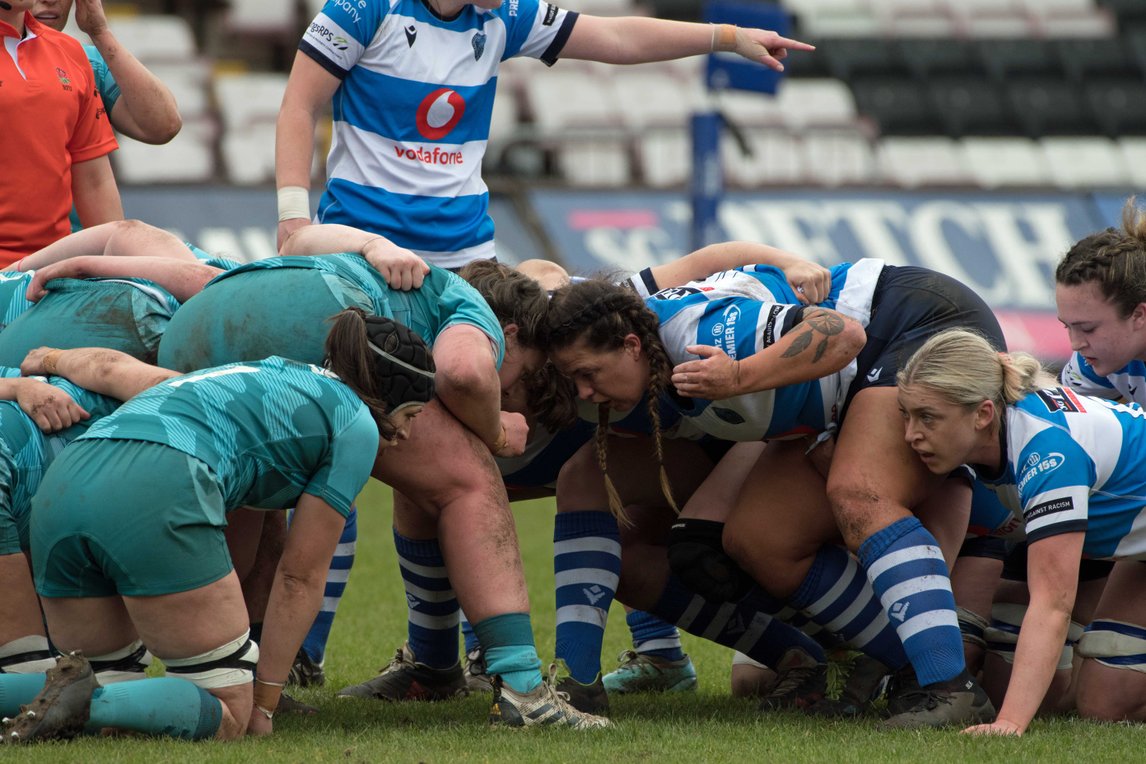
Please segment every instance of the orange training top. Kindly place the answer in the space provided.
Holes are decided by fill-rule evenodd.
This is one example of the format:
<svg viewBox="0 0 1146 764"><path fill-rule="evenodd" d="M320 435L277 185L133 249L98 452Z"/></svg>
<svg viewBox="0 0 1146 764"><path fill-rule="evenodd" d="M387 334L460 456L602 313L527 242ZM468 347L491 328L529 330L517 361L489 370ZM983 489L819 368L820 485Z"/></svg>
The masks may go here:
<svg viewBox="0 0 1146 764"><path fill-rule="evenodd" d="M68 216L72 205L72 165L109 154L117 145L101 99L95 87L93 72L81 44L71 37L47 27L25 13L26 34L22 40L15 28L0 21L0 144L4 153L0 175L0 268L70 233Z"/></svg>

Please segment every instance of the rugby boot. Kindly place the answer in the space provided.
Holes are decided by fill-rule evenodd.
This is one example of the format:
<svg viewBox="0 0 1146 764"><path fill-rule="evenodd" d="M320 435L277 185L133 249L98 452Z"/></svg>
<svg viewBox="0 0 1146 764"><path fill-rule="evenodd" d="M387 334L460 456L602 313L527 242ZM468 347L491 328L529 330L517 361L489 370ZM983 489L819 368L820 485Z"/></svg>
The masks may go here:
<svg viewBox="0 0 1146 764"><path fill-rule="evenodd" d="M325 683L324 662L314 662L304 649L300 647L287 678L287 684L302 687L322 687Z"/></svg>
<svg viewBox="0 0 1146 764"><path fill-rule="evenodd" d="M958 726L963 727L993 721L996 715L995 708L980 685L965 669L960 675L948 681L921 687L912 674L908 677L897 674L895 686L889 689L888 708L891 716L879 725L884 729L910 729L932 727Z"/></svg>
<svg viewBox="0 0 1146 764"><path fill-rule="evenodd" d="M697 677L695 669L688 655L678 660L670 660L652 655L641 654L631 650L626 650L620 654L618 668L602 677L602 682L607 692L611 694L693 691L697 688Z"/></svg>
<svg viewBox="0 0 1146 764"><path fill-rule="evenodd" d="M573 707L585 713L599 715L607 715L609 711L608 695L599 672L592 682L586 684L579 682L573 678L563 660L559 660L550 666L550 679L558 693L564 697ZM560 679L555 678L560 675Z"/></svg>
<svg viewBox="0 0 1146 764"><path fill-rule="evenodd" d="M492 682L494 697L489 716L490 725L515 728L545 726L567 726L576 729L606 728L613 725L609 719L579 710L570 703L566 694L557 690L552 681L554 672L551 667L551 676L531 692L519 693L504 685L500 676L495 676Z"/></svg>
<svg viewBox="0 0 1146 764"><path fill-rule="evenodd" d="M791 648L783 657L777 670L777 679L773 687L763 698L760 705L760 711L792 709L804 709L826 698L827 682L827 663L821 663L799 648Z"/></svg>
<svg viewBox="0 0 1146 764"><path fill-rule="evenodd" d="M853 718L863 716L873 716L878 713L873 703L881 696L889 670L882 662L860 653L852 662L842 689L839 698L825 698L810 705L805 709L810 715L839 718Z"/></svg>
<svg viewBox="0 0 1146 764"><path fill-rule="evenodd" d="M485 692L493 692L493 683L486 669L486 663L484 657L484 650L480 647L467 652L463 664L467 691L472 693Z"/></svg>
<svg viewBox="0 0 1146 764"><path fill-rule="evenodd" d="M320 712L318 708L305 703L284 692L280 695L280 699L277 707L274 713L283 714L296 714L306 716L311 716L316 715Z"/></svg>
<svg viewBox="0 0 1146 764"><path fill-rule="evenodd" d="M46 672L47 679L43 688L30 704L23 706L17 716L3 721L3 736L6 743L16 744L37 740L57 738L71 738L82 733L89 718L92 694L99 686L90 664L78 651L58 657L55 665Z"/></svg>
<svg viewBox="0 0 1146 764"><path fill-rule="evenodd" d="M466 681L460 662L447 669L436 669L416 662L415 655L405 642L396 652L394 659L374 678L359 684L343 688L338 692L337 697L352 697L392 701L434 701L443 700L466 693Z"/></svg>

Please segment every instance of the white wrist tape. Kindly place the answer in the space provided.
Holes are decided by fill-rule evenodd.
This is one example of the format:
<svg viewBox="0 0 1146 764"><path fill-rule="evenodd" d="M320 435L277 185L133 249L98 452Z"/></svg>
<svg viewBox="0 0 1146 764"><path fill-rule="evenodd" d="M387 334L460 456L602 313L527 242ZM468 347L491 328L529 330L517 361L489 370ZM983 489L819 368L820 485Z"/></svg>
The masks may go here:
<svg viewBox="0 0 1146 764"><path fill-rule="evenodd" d="M309 220L311 217L309 203L309 189L298 186L285 186L277 190L278 212L278 218L279 222L291 219L303 218Z"/></svg>

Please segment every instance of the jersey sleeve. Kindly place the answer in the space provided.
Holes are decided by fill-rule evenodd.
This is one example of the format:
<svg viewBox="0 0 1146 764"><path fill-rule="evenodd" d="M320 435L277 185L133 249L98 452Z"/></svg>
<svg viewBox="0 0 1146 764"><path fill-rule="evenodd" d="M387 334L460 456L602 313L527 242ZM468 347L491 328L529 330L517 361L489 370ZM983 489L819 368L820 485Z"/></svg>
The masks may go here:
<svg viewBox="0 0 1146 764"><path fill-rule="evenodd" d="M83 82L77 82L79 92L79 109L76 123L67 146L73 164L91 160L106 155L118 147L107 113L108 109L104 103L96 87L95 77L86 54L78 42L73 41L75 46L72 57L77 62L77 79L83 78ZM78 65L82 59L83 65L81 69Z"/></svg>
<svg viewBox="0 0 1146 764"><path fill-rule="evenodd" d="M507 28L506 48L502 59L518 56L537 58L551 67L556 62L573 29L579 14L559 8L551 3L537 0L506 0L500 11Z"/></svg>
<svg viewBox="0 0 1146 764"><path fill-rule="evenodd" d="M1014 468L1027 538L1029 542L1060 534L1086 531L1090 491L1095 481L1094 462L1082 445L1056 426L1044 430L1027 442L1015 457Z"/></svg>
<svg viewBox="0 0 1146 764"><path fill-rule="evenodd" d="M298 49L311 58L339 80L343 79L361 58L369 44L376 34L388 11L388 3L384 0L328 0L304 33Z"/></svg>
<svg viewBox="0 0 1146 764"><path fill-rule="evenodd" d="M1060 380L1063 385L1080 394L1106 398L1116 398L1121 395L1113 383L1105 377L1097 374L1086 360L1079 353L1074 352L1061 371Z"/></svg>
<svg viewBox="0 0 1146 764"><path fill-rule="evenodd" d="M346 427L332 438L328 461L313 474L303 492L322 499L343 516L348 516L354 501L370 476L380 443L380 438L377 425L365 405L360 405L358 412Z"/></svg>
<svg viewBox="0 0 1146 764"><path fill-rule="evenodd" d="M109 114L112 112L121 94L121 90L101 54L94 45L83 45L84 49L92 68L96 89L99 93Z"/></svg>

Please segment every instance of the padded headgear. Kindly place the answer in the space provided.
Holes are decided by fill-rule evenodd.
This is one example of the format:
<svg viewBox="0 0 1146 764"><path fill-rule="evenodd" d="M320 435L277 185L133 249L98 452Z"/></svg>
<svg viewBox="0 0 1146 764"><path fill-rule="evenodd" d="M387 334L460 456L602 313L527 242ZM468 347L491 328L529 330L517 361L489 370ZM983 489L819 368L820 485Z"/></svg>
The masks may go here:
<svg viewBox="0 0 1146 764"><path fill-rule="evenodd" d="M371 315L365 317L366 330L369 344L375 355L375 364L380 395L391 413L406 403L427 403L433 398L435 390L434 383L435 364L430 350L425 341L413 330L389 318Z"/></svg>

